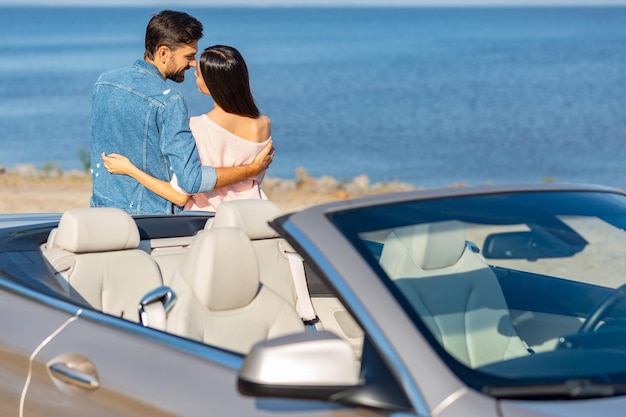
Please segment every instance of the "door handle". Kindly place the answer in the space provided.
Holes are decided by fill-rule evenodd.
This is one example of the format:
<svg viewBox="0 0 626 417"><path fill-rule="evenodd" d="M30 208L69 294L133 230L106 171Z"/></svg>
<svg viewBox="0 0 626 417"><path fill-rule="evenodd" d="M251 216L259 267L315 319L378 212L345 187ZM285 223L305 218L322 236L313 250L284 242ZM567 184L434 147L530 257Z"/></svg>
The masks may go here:
<svg viewBox="0 0 626 417"><path fill-rule="evenodd" d="M53 377L65 383L77 386L83 389L92 391L97 389L100 387L100 383L94 367L91 363L77 365L77 364L70 362L55 362L48 365L48 369ZM80 368L92 368L88 370L80 369Z"/></svg>

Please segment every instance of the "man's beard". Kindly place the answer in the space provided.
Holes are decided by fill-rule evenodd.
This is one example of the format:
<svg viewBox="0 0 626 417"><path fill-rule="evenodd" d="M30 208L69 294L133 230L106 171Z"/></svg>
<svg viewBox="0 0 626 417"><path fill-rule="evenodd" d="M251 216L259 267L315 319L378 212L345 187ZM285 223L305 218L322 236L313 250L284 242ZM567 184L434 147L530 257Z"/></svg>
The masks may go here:
<svg viewBox="0 0 626 417"><path fill-rule="evenodd" d="M171 80L177 83L179 83L183 82L185 77L185 73L190 67L191 66L187 66L181 69L176 70L178 69L172 65L168 65L166 74L166 78ZM170 61L170 64L173 64L173 61Z"/></svg>
<svg viewBox="0 0 626 417"><path fill-rule="evenodd" d="M185 73L188 68L185 68L173 73L169 73L165 76L169 79L177 83L179 83L183 82L185 77Z"/></svg>

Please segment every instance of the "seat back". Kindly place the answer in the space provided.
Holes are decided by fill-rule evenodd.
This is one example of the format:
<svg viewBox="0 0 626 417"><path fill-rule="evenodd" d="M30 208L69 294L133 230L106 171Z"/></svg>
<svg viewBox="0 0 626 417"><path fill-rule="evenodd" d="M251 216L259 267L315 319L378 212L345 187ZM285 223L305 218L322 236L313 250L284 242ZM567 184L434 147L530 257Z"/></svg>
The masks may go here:
<svg viewBox="0 0 626 417"><path fill-rule="evenodd" d="M85 303L97 310L133 321L139 321L138 304L142 297L151 290L163 285L161 275L157 265L147 253L137 248L140 238L136 224L130 215L122 210L114 208L80 208L67 211L62 216L57 228L52 231L46 244L42 245L42 252L55 271L57 278L70 297L78 302Z"/></svg>
<svg viewBox="0 0 626 417"><path fill-rule="evenodd" d="M527 355L529 351L514 328L505 299L496 276L480 256L467 247L462 222L448 221L395 229L386 239L379 263L409 301L432 333L446 350L460 361L473 368L505 359Z"/></svg>
<svg viewBox="0 0 626 417"><path fill-rule="evenodd" d="M244 231L252 243L259 263L260 277L261 282L279 294L291 304L295 306L297 298L294 287L289 262L285 251L292 249L284 239L280 238L276 231L269 226L269 222L282 214L280 208L274 203L268 200L236 200L223 203L218 208L212 222L208 224L208 228L236 227Z"/></svg>
<svg viewBox="0 0 626 417"><path fill-rule="evenodd" d="M293 306L268 287L260 282L258 264L255 251L249 239L241 229L224 227L207 230L198 235L171 281L170 286L177 295L177 301L168 315L167 326L169 332L240 353L247 353L254 343L281 335L303 331L304 327Z"/></svg>

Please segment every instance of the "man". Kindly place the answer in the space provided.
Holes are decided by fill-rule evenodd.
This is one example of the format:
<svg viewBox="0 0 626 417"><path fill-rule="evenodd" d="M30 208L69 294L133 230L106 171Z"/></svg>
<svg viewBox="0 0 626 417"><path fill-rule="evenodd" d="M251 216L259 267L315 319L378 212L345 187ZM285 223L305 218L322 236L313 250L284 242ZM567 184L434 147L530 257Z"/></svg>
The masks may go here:
<svg viewBox="0 0 626 417"><path fill-rule="evenodd" d="M90 203L92 207L104 206L121 208L132 214L166 214L179 212L181 208L155 194L128 176L108 174L101 159L102 153L118 153L127 156L135 165L156 178L170 182L172 174L176 174L179 186L190 194L207 191L235 183L254 176L269 167L273 157L274 149L271 142L260 152L252 163L234 167L220 167L201 166L194 139L189 128L187 107L182 94L166 83L166 79L181 83L188 68L196 66L195 58L199 40L203 35L203 26L197 19L183 12L165 10L152 17L146 30L144 59L136 61L132 66L105 72L99 78L94 87L92 101L91 156L93 189Z"/></svg>

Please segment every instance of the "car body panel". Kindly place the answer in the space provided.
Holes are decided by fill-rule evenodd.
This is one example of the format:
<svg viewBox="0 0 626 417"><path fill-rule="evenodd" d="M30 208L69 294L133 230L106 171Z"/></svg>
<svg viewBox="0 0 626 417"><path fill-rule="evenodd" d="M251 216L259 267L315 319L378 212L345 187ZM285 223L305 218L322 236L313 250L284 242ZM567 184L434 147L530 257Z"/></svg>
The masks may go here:
<svg viewBox="0 0 626 417"><path fill-rule="evenodd" d="M2 415L17 415L23 390L28 379L30 358L51 335L73 317L78 308L70 306L64 310L58 309L42 303L36 300L42 298L37 294L18 287L0 277L0 334L0 371L2 375L0 379L0 410Z"/></svg>
<svg viewBox="0 0 626 417"><path fill-rule="evenodd" d="M287 400L256 400L241 396L235 389L238 370L242 361L241 356L221 351L167 334L154 335L152 329L145 329L130 323L110 323L121 319L95 317L97 313L85 312L55 335L34 357L33 374L26 396L25 411L33 415L96 416L122 415L127 416L163 415L202 416L209 414L220 415L272 415L272 409L288 410L293 415L321 416L326 415L353 415L353 411L345 407L317 402L295 402ZM60 362L77 363L78 355L93 364L100 384L97 390L90 391L60 381L50 374L49 365Z"/></svg>

